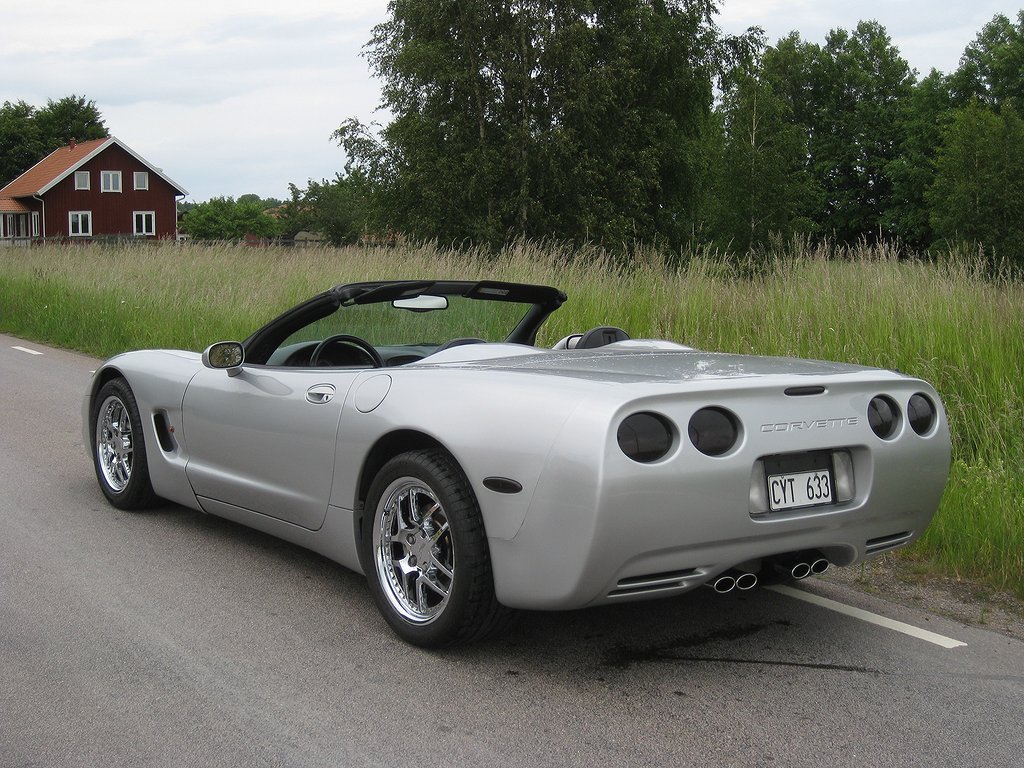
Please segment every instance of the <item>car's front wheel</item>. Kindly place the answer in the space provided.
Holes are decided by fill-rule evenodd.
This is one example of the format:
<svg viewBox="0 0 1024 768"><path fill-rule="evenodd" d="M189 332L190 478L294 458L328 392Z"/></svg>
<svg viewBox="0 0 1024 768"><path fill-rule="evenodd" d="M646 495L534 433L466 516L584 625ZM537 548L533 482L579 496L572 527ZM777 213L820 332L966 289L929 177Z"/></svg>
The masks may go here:
<svg viewBox="0 0 1024 768"><path fill-rule="evenodd" d="M119 509L134 510L150 507L157 501L150 480L140 413L134 394L125 379L116 378L109 381L101 387L95 399L92 413L94 466L101 489L110 503Z"/></svg>
<svg viewBox="0 0 1024 768"><path fill-rule="evenodd" d="M425 647L438 647L481 638L498 626L509 613L496 599L485 532L478 502L461 469L448 454L437 449L404 453L386 463L375 478L368 495L361 541L363 560L373 598L384 617L396 633L410 643Z"/></svg>

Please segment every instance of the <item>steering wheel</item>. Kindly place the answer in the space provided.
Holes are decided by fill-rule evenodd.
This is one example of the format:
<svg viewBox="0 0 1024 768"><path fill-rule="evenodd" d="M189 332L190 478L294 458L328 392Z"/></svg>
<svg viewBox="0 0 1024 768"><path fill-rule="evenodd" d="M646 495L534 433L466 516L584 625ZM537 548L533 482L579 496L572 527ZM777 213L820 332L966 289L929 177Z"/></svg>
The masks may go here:
<svg viewBox="0 0 1024 768"><path fill-rule="evenodd" d="M319 359L325 348L333 344L344 344L356 348L369 358L373 367L384 367L384 362L377 350L367 341L358 337L347 334L336 334L326 338L315 347L310 358L310 366L318 366Z"/></svg>

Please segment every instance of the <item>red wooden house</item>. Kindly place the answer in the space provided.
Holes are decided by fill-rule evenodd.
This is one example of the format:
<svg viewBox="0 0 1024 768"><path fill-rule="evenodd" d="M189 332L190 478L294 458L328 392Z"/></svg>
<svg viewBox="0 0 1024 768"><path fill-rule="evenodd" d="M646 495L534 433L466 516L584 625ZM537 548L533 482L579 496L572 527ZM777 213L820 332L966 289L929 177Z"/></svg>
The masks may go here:
<svg viewBox="0 0 1024 768"><path fill-rule="evenodd" d="M0 190L0 244L26 243L43 238L63 238L82 240L105 237L175 238L177 234L177 198L189 193L113 136L69 145L56 150Z"/></svg>

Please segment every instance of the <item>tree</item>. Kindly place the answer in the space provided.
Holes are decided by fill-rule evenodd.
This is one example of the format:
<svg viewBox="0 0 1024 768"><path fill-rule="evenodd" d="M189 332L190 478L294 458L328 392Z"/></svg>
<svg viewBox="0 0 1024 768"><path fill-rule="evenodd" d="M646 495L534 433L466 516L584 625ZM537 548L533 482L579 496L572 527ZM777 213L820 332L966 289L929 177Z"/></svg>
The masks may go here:
<svg viewBox="0 0 1024 768"><path fill-rule="evenodd" d="M38 127L34 120L35 108L23 101L12 103L6 100L0 110L0 186L5 185L17 177L45 155Z"/></svg>
<svg viewBox="0 0 1024 768"><path fill-rule="evenodd" d="M945 131L935 164L935 180L927 196L932 211L931 222L937 235L948 240L980 243L999 256L1024 264L1024 181L1024 122L1011 105L1005 103L999 113L989 106L975 102L956 112Z"/></svg>
<svg viewBox="0 0 1024 768"><path fill-rule="evenodd" d="M765 52L762 76L785 107L786 118L801 127L806 139L806 168L812 178L800 186L800 199L806 204L804 222L847 242L885 236L883 216L892 203L893 185L888 168L898 155L904 140L904 118L912 92L915 76L878 22L860 22L853 32L835 28L828 35L824 46L803 42L795 32L779 41L775 48Z"/></svg>
<svg viewBox="0 0 1024 768"><path fill-rule="evenodd" d="M285 204L282 231L290 237L301 231L309 231L321 233L334 245L352 244L370 229L367 209L368 191L365 174L357 170L347 175L338 174L334 180L317 182L310 179L305 189L299 189L295 184L289 185L292 200Z"/></svg>
<svg viewBox="0 0 1024 768"><path fill-rule="evenodd" d="M110 136L101 114L93 101L72 94L57 101L48 100L47 105L37 111L35 117L42 139L50 151L70 143L72 139L82 141L104 138Z"/></svg>
<svg viewBox="0 0 1024 768"><path fill-rule="evenodd" d="M636 241L662 241L676 246L688 240L695 228L704 160L700 157L712 104L712 80L721 63L721 40L710 18L715 9L712 3L610 1L592 3L593 16L582 15L553 38L544 92L549 94L552 128L547 136L548 164L537 198L544 215L538 223L561 236L613 245Z"/></svg>
<svg viewBox="0 0 1024 768"><path fill-rule="evenodd" d="M973 100L998 109L1003 103L1012 102L1018 112L1024 108L1024 9L1018 13L1016 25L1005 16L999 13L981 30L974 41L968 45L961 59L959 67L951 78L952 90L959 106L963 107Z"/></svg>
<svg viewBox="0 0 1024 768"><path fill-rule="evenodd" d="M711 80L718 43L711 0L392 0L389 20L376 28L368 49L371 66L383 82L383 104L395 117L377 139L351 120L334 135L350 154L346 169L363 168L374 191L372 213L381 223L419 237L497 243L516 235L569 237L607 242L664 237L678 242L691 232L700 162L696 152L712 101Z"/></svg>
<svg viewBox="0 0 1024 768"><path fill-rule="evenodd" d="M904 113L909 104L914 78L909 66L892 44L883 27L876 22L860 22L853 34L841 29L830 31L812 76L817 106L810 142L813 170L825 192L824 221L840 241L851 242L861 238L876 239L885 235L881 218L891 204L892 182L887 169L898 153L903 142Z"/></svg>
<svg viewBox="0 0 1024 768"><path fill-rule="evenodd" d="M723 95L719 109L724 137L720 162L720 172L715 188L716 211L714 229L716 235L741 252L766 241L771 234L789 239L794 233L811 231L815 225L809 217L816 199L813 180L807 168L807 132L793 119L794 107L791 100L776 90L778 81L766 75L764 61L775 53L769 48L733 68L723 80Z"/></svg>
<svg viewBox="0 0 1024 768"><path fill-rule="evenodd" d="M930 74L914 86L908 107L904 113L902 130L903 138L899 153L886 165L886 172L892 183L892 192L881 219L883 228L913 248L926 248L934 238L926 195L934 180L936 155L942 140L943 130L952 115L952 101L948 77L933 69Z"/></svg>
<svg viewBox="0 0 1024 768"><path fill-rule="evenodd" d="M56 101L49 100L46 106L38 109L21 100L15 103L5 102L0 109L0 185L11 181L54 150L69 143L72 138L81 141L105 137L109 134L95 103L84 98L72 95Z"/></svg>
<svg viewBox="0 0 1024 768"><path fill-rule="evenodd" d="M180 228L196 239L205 240L237 240L249 235L260 237L276 237L279 233L279 225L277 220L265 214L260 204L255 202L239 202L230 197L216 197L192 207L182 219Z"/></svg>
<svg viewBox="0 0 1024 768"><path fill-rule="evenodd" d="M285 202L276 198L262 198L258 195L254 193L242 194L237 198L236 202L240 204L254 204L264 211L279 207Z"/></svg>

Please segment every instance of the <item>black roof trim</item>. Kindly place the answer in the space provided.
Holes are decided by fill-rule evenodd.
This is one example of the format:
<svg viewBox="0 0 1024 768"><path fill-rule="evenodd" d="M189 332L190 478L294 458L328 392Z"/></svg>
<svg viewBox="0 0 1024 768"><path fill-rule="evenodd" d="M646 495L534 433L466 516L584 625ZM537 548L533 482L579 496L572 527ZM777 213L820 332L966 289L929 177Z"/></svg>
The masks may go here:
<svg viewBox="0 0 1024 768"><path fill-rule="evenodd" d="M439 295L456 295L478 300L502 301L543 305L553 310L566 301L566 295L561 291L550 286L494 281L417 280L413 281L388 281L357 283L336 286L332 291L343 304L363 304L391 301L402 298L411 298L427 293Z"/></svg>

